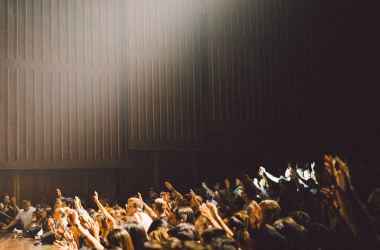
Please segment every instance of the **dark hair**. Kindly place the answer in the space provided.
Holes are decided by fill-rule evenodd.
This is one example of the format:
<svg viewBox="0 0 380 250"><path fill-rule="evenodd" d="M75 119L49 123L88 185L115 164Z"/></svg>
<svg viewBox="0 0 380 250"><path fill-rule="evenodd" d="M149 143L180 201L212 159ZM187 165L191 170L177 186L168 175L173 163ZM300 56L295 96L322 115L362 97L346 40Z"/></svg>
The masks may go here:
<svg viewBox="0 0 380 250"><path fill-rule="evenodd" d="M276 201L272 200L264 200L260 202L259 205L261 208L262 209L264 222L267 224L271 224L275 222L278 218L279 219L281 213L281 209L279 205Z"/></svg>
<svg viewBox="0 0 380 250"><path fill-rule="evenodd" d="M195 221L194 214L193 210L189 207L180 207L176 212L176 219L178 220L182 220L183 223L187 223L194 224Z"/></svg>
<svg viewBox="0 0 380 250"><path fill-rule="evenodd" d="M73 208L74 201L73 198L69 197L64 197L66 198L62 198L62 202L66 204L69 208Z"/></svg>
<svg viewBox="0 0 380 250"><path fill-rule="evenodd" d="M112 249L113 248L120 248L124 250L133 250L133 247L131 238L129 234L125 229L120 228L116 228L112 230L111 230L107 236L107 240L109 245L108 247Z"/></svg>
<svg viewBox="0 0 380 250"><path fill-rule="evenodd" d="M238 248L237 242L233 239L232 239L225 237L218 237L213 240L211 244L213 250L237 250Z"/></svg>
<svg viewBox="0 0 380 250"><path fill-rule="evenodd" d="M209 228L204 231L201 236L203 240L206 244L211 244L214 239L221 237L225 237L226 235L225 231L221 229L217 228Z"/></svg>
<svg viewBox="0 0 380 250"><path fill-rule="evenodd" d="M294 221L298 224L303 225L301 226L307 227L309 224L311 220L310 216L305 212L301 211L294 211L290 213L289 217L293 218Z"/></svg>
<svg viewBox="0 0 380 250"><path fill-rule="evenodd" d="M137 250L138 249L143 249L144 244L148 239L147 234L142 224L138 223L128 223L124 225L125 230L128 231L129 234L132 240L134 248Z"/></svg>
<svg viewBox="0 0 380 250"><path fill-rule="evenodd" d="M161 219L157 220L156 220L152 222L147 232L148 235L153 231L157 230L159 228L171 228L169 229L173 228L164 220Z"/></svg>
<svg viewBox="0 0 380 250"><path fill-rule="evenodd" d="M161 213L164 213L165 211L166 204L165 200L164 200L161 198L157 198L156 200L155 198L153 205L155 209Z"/></svg>
<svg viewBox="0 0 380 250"><path fill-rule="evenodd" d="M182 241L190 240L194 240L195 241L199 240L199 236L196 230L194 225L186 223L184 223L172 229L168 232L171 237L174 237Z"/></svg>
<svg viewBox="0 0 380 250"><path fill-rule="evenodd" d="M21 206L31 206L31 202L28 200L24 200L21 202Z"/></svg>

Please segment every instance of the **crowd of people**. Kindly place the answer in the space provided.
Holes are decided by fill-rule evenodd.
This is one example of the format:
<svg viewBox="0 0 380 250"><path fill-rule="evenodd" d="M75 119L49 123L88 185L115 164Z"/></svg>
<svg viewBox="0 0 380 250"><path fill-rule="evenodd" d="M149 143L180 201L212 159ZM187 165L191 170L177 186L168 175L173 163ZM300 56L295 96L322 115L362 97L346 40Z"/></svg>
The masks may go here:
<svg viewBox="0 0 380 250"><path fill-rule="evenodd" d="M37 204L34 208L30 202L24 199L19 208L15 198L4 194L0 207L0 226L4 232L12 232L15 228L21 229L26 237L38 238L42 244L53 244L61 249L125 249L129 250L158 249L290 249L380 249L379 239L380 231L380 189L375 189L367 201L360 201L354 189L347 164L338 157L325 156L322 165L312 163L303 168L288 164L283 175L277 177L261 166L254 177L245 174L235 179L233 184L229 179L224 179L224 185L208 186L205 182L198 188L193 188L183 195L170 182L165 182L163 191L159 193L152 190L146 199L139 193L128 199L126 204L112 204L101 198L95 190L93 196L94 208L84 206L79 197L64 197L58 188L55 205Z"/></svg>

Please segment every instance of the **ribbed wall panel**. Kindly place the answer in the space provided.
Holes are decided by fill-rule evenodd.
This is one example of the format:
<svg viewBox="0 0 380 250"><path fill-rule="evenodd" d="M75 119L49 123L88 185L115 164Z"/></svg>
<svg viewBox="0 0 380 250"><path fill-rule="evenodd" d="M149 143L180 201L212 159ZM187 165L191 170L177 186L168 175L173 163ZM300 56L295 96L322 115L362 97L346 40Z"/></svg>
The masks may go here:
<svg viewBox="0 0 380 250"><path fill-rule="evenodd" d="M319 79L317 66L320 62L317 54L322 52L322 46L315 47L321 40L318 36L318 30L312 29L316 27L322 29L322 18L317 10L321 8L321 2L306 3L300 0L295 1L227 0L208 0L209 58L209 84L211 103L210 114L211 128L231 128L238 129L257 127L273 127L289 123L297 123L300 112L315 93L315 82Z"/></svg>
<svg viewBox="0 0 380 250"><path fill-rule="evenodd" d="M208 83L204 80L207 64L207 54L202 54L202 46L207 46L207 42L202 35L208 24L204 22L206 2L198 0L182 1L170 1L130 0L127 7L127 20L128 26L126 30L128 38L128 88L129 148L153 148L190 146L199 144L202 139L202 86Z"/></svg>
<svg viewBox="0 0 380 250"><path fill-rule="evenodd" d="M122 37L119 27L124 21L126 2L119 0L100 1L84 0L0 0L0 114L2 118L0 128L0 164L2 168L28 166L49 162L53 163L66 162L70 167L83 166L87 161L91 167L95 160L104 161L126 160L127 155L126 144L126 83L125 70L119 65L123 60Z"/></svg>

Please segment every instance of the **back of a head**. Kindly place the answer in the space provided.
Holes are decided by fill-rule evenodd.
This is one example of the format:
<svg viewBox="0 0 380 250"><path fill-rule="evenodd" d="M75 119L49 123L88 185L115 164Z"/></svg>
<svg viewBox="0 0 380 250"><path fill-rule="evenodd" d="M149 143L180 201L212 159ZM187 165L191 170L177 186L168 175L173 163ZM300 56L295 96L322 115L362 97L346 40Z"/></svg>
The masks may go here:
<svg viewBox="0 0 380 250"><path fill-rule="evenodd" d="M292 211L289 216L298 224L303 226L306 227L308 226L311 220L311 218L306 212L300 211Z"/></svg>
<svg viewBox="0 0 380 250"><path fill-rule="evenodd" d="M288 243L288 245L292 248L300 249L304 246L307 234L306 228L303 226L298 224L290 217L286 217L275 221L274 226L278 232L282 234L286 239Z"/></svg>
<svg viewBox="0 0 380 250"><path fill-rule="evenodd" d="M153 231L149 234L149 238L151 242L162 242L166 241L169 237L168 231L170 230L167 228L161 227Z"/></svg>
<svg viewBox="0 0 380 250"><path fill-rule="evenodd" d="M213 250L238 250L238 246L237 242L233 239L232 239L225 237L219 237L217 238L216 238L212 241L211 246Z"/></svg>
<svg viewBox="0 0 380 250"><path fill-rule="evenodd" d="M21 202L21 206L23 209L31 206L31 202L28 200L24 200Z"/></svg>
<svg viewBox="0 0 380 250"><path fill-rule="evenodd" d="M264 200L259 203L259 205L262 210L264 223L267 224L272 224L280 217L281 213L281 209L279 205L276 201L272 200Z"/></svg>
<svg viewBox="0 0 380 250"><path fill-rule="evenodd" d="M160 228L171 228L171 226L164 220L161 219L153 221L149 227L149 230L148 228L147 234L149 234L154 231Z"/></svg>
<svg viewBox="0 0 380 250"><path fill-rule="evenodd" d="M246 230L248 226L248 221L249 217L247 211L241 211L237 212L232 216L229 218L227 223L231 230L236 231Z"/></svg>
<svg viewBox="0 0 380 250"><path fill-rule="evenodd" d="M124 225L124 229L128 232L132 240L134 248L137 249L142 249L143 246L146 241L148 240L146 232L143 226L139 223L128 223Z"/></svg>
<svg viewBox="0 0 380 250"><path fill-rule="evenodd" d="M193 210L189 207L180 207L176 212L176 217L177 221L181 222L182 223L187 223L194 224L195 220L195 218Z"/></svg>
<svg viewBox="0 0 380 250"><path fill-rule="evenodd" d="M195 241L199 240L199 236L193 224L184 223L174 228L169 231L169 235L172 237L174 237L182 241L190 240Z"/></svg>
<svg viewBox="0 0 380 250"><path fill-rule="evenodd" d="M107 240L109 245L108 247L112 249L119 248L123 249L124 250L133 250L135 249L133 245L132 240L129 234L125 229L120 228L116 228L112 230L111 230L107 236Z"/></svg>
<svg viewBox="0 0 380 250"><path fill-rule="evenodd" d="M164 213L165 212L166 204L167 204L165 200L161 198L157 198L157 200L156 198L153 205L156 210L161 213Z"/></svg>
<svg viewBox="0 0 380 250"><path fill-rule="evenodd" d="M210 228L206 230L205 230L201 236L203 240L206 244L211 244L213 240L217 239L215 238L226 237L226 234L224 230L218 228L212 227L214 228Z"/></svg>

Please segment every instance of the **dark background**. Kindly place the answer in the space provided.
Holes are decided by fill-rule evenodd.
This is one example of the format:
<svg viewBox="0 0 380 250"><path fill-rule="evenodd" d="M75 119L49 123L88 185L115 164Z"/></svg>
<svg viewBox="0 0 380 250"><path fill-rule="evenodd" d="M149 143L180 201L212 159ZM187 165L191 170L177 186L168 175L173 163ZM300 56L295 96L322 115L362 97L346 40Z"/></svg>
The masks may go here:
<svg viewBox="0 0 380 250"><path fill-rule="evenodd" d="M0 193L6 192L35 201L46 199L52 201L55 187L59 186L67 196L77 194L87 200L94 189L111 198L121 199L152 186L159 188L166 179L182 190L203 181L222 181L225 176L235 177L245 172L255 175L260 164L280 175L289 160L301 165L310 160L320 164L324 154L338 154L346 160L351 168L357 188L364 197L378 184L379 176L379 72L379 10L374 1L303 1L218 0L164 1L134 0L90 1L26 0L10 1L0 0L0 7Z"/></svg>

